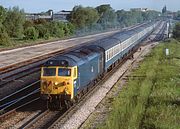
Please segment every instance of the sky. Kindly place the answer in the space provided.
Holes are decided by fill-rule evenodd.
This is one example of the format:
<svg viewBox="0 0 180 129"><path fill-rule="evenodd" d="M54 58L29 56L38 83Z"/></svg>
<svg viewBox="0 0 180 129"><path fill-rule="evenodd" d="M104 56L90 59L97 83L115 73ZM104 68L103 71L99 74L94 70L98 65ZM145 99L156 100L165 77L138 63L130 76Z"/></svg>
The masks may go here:
<svg viewBox="0 0 180 129"><path fill-rule="evenodd" d="M25 10L25 12L32 12L30 13L41 12L46 11L50 9L54 10L56 12L62 10L72 10L72 8L76 5L81 5L85 7L89 6L91 7L95 7L102 4L110 4L113 9L118 10L122 9L127 10L128 10L131 8L146 8L153 9L159 11L161 11L163 7L164 6L166 5L168 10L173 11L175 11L180 10L180 0L0 0L0 5L1 5L6 8L12 7L15 6L19 6L20 8Z"/></svg>

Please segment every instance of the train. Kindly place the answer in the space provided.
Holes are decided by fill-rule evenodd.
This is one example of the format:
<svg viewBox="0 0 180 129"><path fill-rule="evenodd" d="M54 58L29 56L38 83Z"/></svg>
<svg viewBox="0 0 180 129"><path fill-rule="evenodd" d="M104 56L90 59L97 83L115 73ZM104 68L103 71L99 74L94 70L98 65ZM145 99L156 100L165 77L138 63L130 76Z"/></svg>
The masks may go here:
<svg viewBox="0 0 180 129"><path fill-rule="evenodd" d="M63 105L70 106L80 98L90 87L96 83L97 79L100 79L109 71L119 62L124 58L132 51L148 36L149 36L157 25L161 23L158 21L151 22L145 23L131 29L121 31L103 39L95 41L88 45L83 46L68 52L56 56L52 58L45 62L41 68L41 81L40 90L41 98L47 102L47 107L50 108L59 108L59 109L63 107Z"/></svg>

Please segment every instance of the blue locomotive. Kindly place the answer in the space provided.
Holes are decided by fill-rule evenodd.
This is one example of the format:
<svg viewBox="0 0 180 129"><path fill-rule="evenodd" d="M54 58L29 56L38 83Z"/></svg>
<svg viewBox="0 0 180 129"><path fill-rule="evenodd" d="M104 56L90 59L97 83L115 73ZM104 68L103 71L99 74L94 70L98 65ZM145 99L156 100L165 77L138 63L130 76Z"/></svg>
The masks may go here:
<svg viewBox="0 0 180 129"><path fill-rule="evenodd" d="M121 32L114 34L114 35L104 39L92 42L91 45L85 46L61 55L52 58L45 63L41 69L41 95L45 97L47 101L48 107L52 106L59 108L64 104L68 105L79 98L89 87L92 84L99 78L101 78L107 71L113 67L115 63L119 61L129 53L133 48L150 34L156 26L157 26L158 22L149 23L143 24L130 30L125 30Z"/></svg>

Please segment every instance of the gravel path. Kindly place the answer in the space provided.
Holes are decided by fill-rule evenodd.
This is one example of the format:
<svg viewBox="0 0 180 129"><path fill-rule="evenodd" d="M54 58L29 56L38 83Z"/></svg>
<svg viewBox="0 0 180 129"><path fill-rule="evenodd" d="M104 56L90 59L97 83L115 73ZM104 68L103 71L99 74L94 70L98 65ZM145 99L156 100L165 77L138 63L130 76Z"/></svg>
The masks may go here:
<svg viewBox="0 0 180 129"><path fill-rule="evenodd" d="M94 93L76 112L76 113L73 114L68 121L66 121L64 125L62 125L60 126L64 129L70 129L79 128L84 122L91 114L92 113L96 110L97 105L100 103L110 90L117 82L121 76L128 68L132 66L132 62L135 60L128 60L118 69L117 70L105 83L101 85L101 88ZM134 59L139 58L137 57L141 54L143 54L142 57L145 54L147 54L153 46L154 45L149 45L141 47L141 51L139 51L134 54ZM143 51L144 53L144 54L142 53Z"/></svg>

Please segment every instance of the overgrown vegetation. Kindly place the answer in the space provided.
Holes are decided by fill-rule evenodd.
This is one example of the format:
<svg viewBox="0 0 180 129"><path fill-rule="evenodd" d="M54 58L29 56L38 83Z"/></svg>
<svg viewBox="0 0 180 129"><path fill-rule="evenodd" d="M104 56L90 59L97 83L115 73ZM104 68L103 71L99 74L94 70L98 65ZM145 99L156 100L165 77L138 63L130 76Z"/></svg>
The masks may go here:
<svg viewBox="0 0 180 129"><path fill-rule="evenodd" d="M98 6L95 8L88 7L76 6L74 7L70 16L69 19L76 27L76 28L78 31L78 33L84 33L94 31L102 31L110 28L125 27L139 23L145 22L146 21L153 20L157 19L160 12L155 11L151 10L145 12L138 10L133 9L129 11L121 10L119 10L115 11L109 4L105 4L103 5Z"/></svg>
<svg viewBox="0 0 180 129"><path fill-rule="evenodd" d="M17 7L6 9L1 6L0 7L0 46L7 46L16 45L16 43L22 43L21 41L35 40L40 39L44 39L46 40L52 38L60 38L67 37L73 34L74 32L74 25L69 22L70 23L65 23L58 21L47 21L43 19L38 19L33 21L25 19L25 15L24 10L20 9Z"/></svg>
<svg viewBox="0 0 180 129"><path fill-rule="evenodd" d="M134 71L129 79L128 84L124 86L118 97L114 100L112 108L108 118L104 124L99 126L99 128L108 129L168 129L176 129L180 128L179 122L180 118L180 89L179 85L180 81L180 68L179 70L180 64L180 42L174 41L160 44L157 48L155 48L152 52L142 63L138 69ZM165 48L167 48L171 51L169 56L165 56Z"/></svg>

